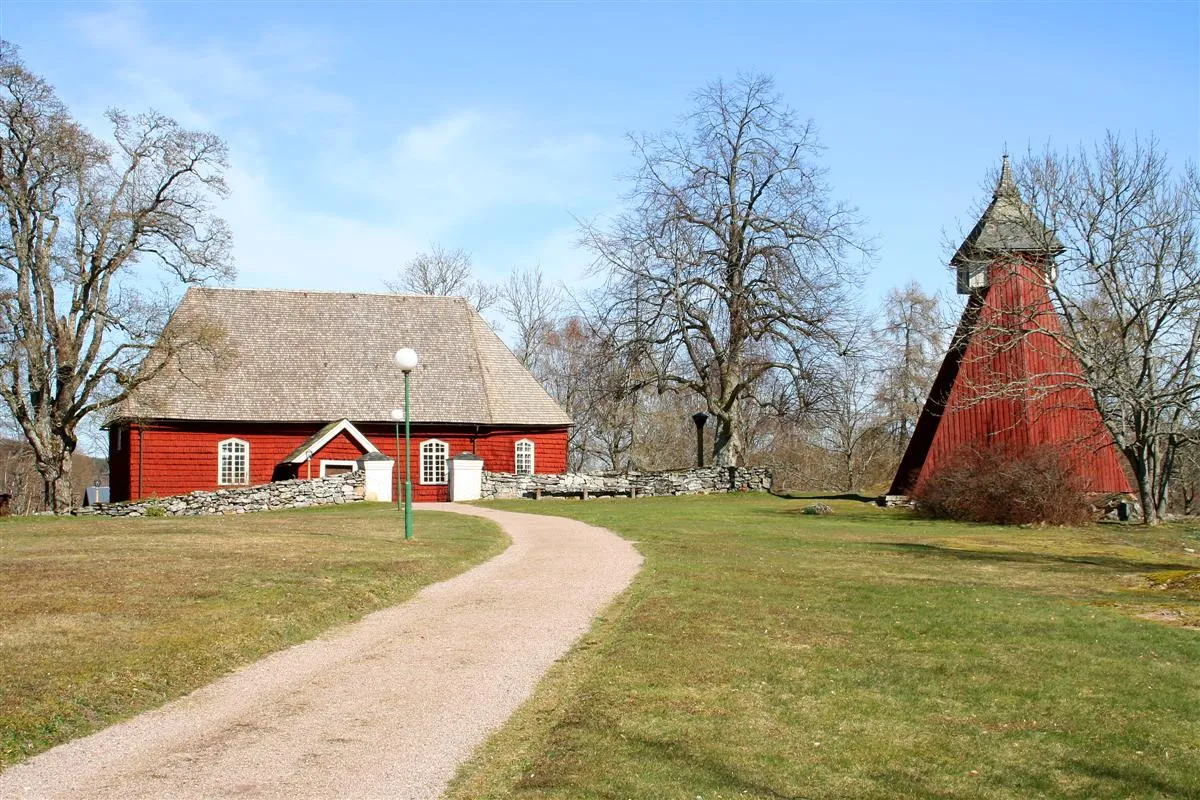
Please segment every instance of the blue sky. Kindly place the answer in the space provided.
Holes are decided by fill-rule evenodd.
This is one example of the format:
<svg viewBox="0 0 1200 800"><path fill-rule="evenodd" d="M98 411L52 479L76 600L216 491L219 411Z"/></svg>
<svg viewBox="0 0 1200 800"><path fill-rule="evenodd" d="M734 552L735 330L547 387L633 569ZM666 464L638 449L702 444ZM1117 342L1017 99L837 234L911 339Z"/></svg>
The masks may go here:
<svg viewBox="0 0 1200 800"><path fill-rule="evenodd" d="M914 277L931 289L952 290L946 246L987 192L984 181L1003 151L1097 142L1107 131L1156 136L1178 165L1200 156L1200 3L773 3L437 4L413 3L28 3L0 0L0 36L19 45L26 65L52 82L79 118L100 129L104 108L156 109L223 136L231 146L230 196L222 211L233 226L240 286L378 291L400 264L433 241L471 251L481 277L497 279L514 266L535 264L573 285L588 278L590 256L576 247L577 218L592 219L618 210L632 163L625 133L668 129L688 109L691 90L742 71L771 73L788 104L819 127L835 196L859 207L879 251L863 296L869 300Z"/></svg>

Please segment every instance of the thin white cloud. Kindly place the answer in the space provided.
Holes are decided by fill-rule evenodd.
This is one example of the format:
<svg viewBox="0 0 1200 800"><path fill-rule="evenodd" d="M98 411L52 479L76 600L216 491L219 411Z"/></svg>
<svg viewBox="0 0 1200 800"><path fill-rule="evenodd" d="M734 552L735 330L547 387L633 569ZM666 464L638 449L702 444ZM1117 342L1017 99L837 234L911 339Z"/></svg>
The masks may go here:
<svg viewBox="0 0 1200 800"><path fill-rule="evenodd" d="M228 177L232 195L221 207L233 230L240 285L379 290L400 264L435 241L472 250L483 277L497 279L514 264L542 263L547 271L579 273L583 262L574 248L572 214L589 215L594 206L611 204L613 162L625 147L585 132L564 130L517 113L475 108L452 109L432 118L414 119L403 129L385 138L370 138L372 104L324 89L320 82L336 79L337 47L305 30L257 31L246 48L195 38L171 38L154 29L153 8L117 5L76 16L70 24L85 44L107 55L117 66L122 107L158 109L189 125L213 130L229 141L233 165Z"/></svg>
<svg viewBox="0 0 1200 800"><path fill-rule="evenodd" d="M164 33L155 30L147 7L121 3L68 18L68 25L84 43L116 60L124 96L131 88L147 103L187 124L215 128L243 123L250 118L268 126L286 126L301 118L316 114L349 113L354 107L349 98L319 86L319 70L329 62L329 42L306 31L278 28L261 31L248 42L235 46L216 40L207 40L193 32Z"/></svg>
<svg viewBox="0 0 1200 800"><path fill-rule="evenodd" d="M262 172L234 167L227 176L232 190L224 211L234 228L240 285L255 288L301 288L382 291L382 278L395 271L396 259L416 252L424 244L398 229L362 222L351 217L291 207Z"/></svg>
<svg viewBox="0 0 1200 800"><path fill-rule="evenodd" d="M470 139L472 133L480 128L482 122L481 115L476 112L465 111L448 116L429 124L415 125L397 139L397 159L401 161L446 161Z"/></svg>

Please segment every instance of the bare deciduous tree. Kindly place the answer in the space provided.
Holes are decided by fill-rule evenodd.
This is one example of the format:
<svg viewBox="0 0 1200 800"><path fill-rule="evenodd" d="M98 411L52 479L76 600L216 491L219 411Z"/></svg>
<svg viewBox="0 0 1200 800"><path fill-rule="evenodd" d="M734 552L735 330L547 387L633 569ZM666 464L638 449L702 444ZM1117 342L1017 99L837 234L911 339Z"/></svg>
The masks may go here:
<svg viewBox="0 0 1200 800"><path fill-rule="evenodd" d="M45 509L44 484L36 469L32 449L19 442L0 440L0 491L9 495L9 507L13 514L28 514Z"/></svg>
<svg viewBox="0 0 1200 800"><path fill-rule="evenodd" d="M28 514L48 510L44 487L44 481L37 471L33 450L25 440L12 440L6 436L0 439L0 493L10 494L9 506L13 514ZM107 475L107 466L105 460L76 453L72 459L71 477L76 490L75 500L80 500L82 493L82 488L95 482L99 485L99 480Z"/></svg>
<svg viewBox="0 0 1200 800"><path fill-rule="evenodd" d="M539 265L528 269L514 268L504 285L499 290L500 313L513 326L518 359L540 379L544 380L547 373L545 346L547 338L557 326L563 299L562 289L544 276Z"/></svg>
<svg viewBox="0 0 1200 800"><path fill-rule="evenodd" d="M938 297L924 293L919 283L911 281L903 289L893 288L885 298L879 340L882 358L882 373L877 396L890 419L897 458L903 454L944 355L946 345L938 311Z"/></svg>
<svg viewBox="0 0 1200 800"><path fill-rule="evenodd" d="M1045 227L1055 231L1065 249L1057 259L1059 276L1050 280L1051 293L1066 332L1062 338L1081 362L1083 383L1093 395L1135 478L1146 524L1156 524L1167 510L1173 464L1182 446L1197 439L1200 404L1200 268L1197 224L1200 213L1200 182L1193 167L1181 178L1173 175L1165 156L1153 141L1126 143L1113 134L1091 152L1066 154L1050 151L1025 159L1018 178Z"/></svg>
<svg viewBox="0 0 1200 800"><path fill-rule="evenodd" d="M140 384L156 376L178 348L212 344L213 331L163 330L171 299L156 299L137 288L148 283L155 267L182 284L232 278L227 227L212 211L211 198L225 194L226 145L213 134L185 130L169 119L153 113L131 116L114 110L107 115L113 127L112 144L97 139L73 120L48 83L26 70L12 45L0 42L0 204L6 224L0 227L0 393L14 422L29 443L53 508L59 512L71 506L70 474L80 421L119 402ZM152 350L165 358L145 359Z"/></svg>
<svg viewBox="0 0 1200 800"><path fill-rule="evenodd" d="M808 348L834 336L852 280L846 257L863 249L856 239L858 224L854 211L831 201L824 170L815 163L820 148L812 123L799 123L775 92L771 78L754 75L729 84L716 82L697 93L686 131L633 139L640 165L630 196L634 207L605 227L586 227L584 238L609 274L610 322L619 342L655 367L653 378L660 388L696 392L715 421L714 464L733 465L743 458L739 419L742 404L754 400L754 387L768 372L779 371L803 381Z"/></svg>
<svg viewBox="0 0 1200 800"><path fill-rule="evenodd" d="M542 380L548 391L573 418L574 424L569 435L569 467L576 471L588 468L619 469L625 467L634 438L636 396L627 391L630 384L628 367L621 361L622 355L607 335L580 317L573 315L547 334L544 344L546 376Z"/></svg>
<svg viewBox="0 0 1200 800"><path fill-rule="evenodd" d="M871 469L889 447L887 432L888 416L878 397L877 387L878 369L869 356L874 344L865 337L853 341L839 357L828 377L829 395L815 415L820 422L819 440L824 449L837 459L838 468L834 486L846 492L861 489Z"/></svg>
<svg viewBox="0 0 1200 800"><path fill-rule="evenodd" d="M1200 505L1197 493L1200 488L1200 432L1198 432L1177 451L1173 465L1172 482L1175 501L1182 512L1187 515L1200 514Z"/></svg>
<svg viewBox="0 0 1200 800"><path fill-rule="evenodd" d="M400 269L396 280L383 282L390 291L432 295L466 297L480 313L496 304L498 296L497 288L474 277L471 254L459 248L449 250L437 243L433 243L429 252L416 255Z"/></svg>

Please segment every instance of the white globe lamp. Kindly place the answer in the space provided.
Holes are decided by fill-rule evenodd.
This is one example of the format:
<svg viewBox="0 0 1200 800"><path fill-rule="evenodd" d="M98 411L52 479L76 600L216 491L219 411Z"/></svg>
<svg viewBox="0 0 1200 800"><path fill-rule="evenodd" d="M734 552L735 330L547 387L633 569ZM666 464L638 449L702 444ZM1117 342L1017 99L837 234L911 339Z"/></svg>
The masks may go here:
<svg viewBox="0 0 1200 800"><path fill-rule="evenodd" d="M395 352L394 359L395 363L404 373L408 373L412 371L417 367L419 359L417 354L413 349L405 347L400 349Z"/></svg>

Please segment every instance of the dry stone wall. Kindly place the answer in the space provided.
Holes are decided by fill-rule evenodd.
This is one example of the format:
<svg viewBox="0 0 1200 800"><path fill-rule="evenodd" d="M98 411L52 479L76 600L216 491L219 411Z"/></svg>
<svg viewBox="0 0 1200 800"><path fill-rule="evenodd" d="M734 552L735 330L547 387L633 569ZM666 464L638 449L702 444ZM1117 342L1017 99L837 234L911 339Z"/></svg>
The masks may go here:
<svg viewBox="0 0 1200 800"><path fill-rule="evenodd" d="M769 469L756 467L716 467L671 472L577 473L542 475L517 475L509 473L483 472L482 499L501 499L525 497L581 497L612 496L636 497L705 494L738 491L771 491L773 475Z"/></svg>
<svg viewBox="0 0 1200 800"><path fill-rule="evenodd" d="M76 509L74 514L128 517L151 516L193 516L230 514L359 502L363 500L364 472L360 470L344 474L322 478L287 480L249 487L194 492L184 495L145 499L134 502L103 504Z"/></svg>
<svg viewBox="0 0 1200 800"><path fill-rule="evenodd" d="M765 468L707 468L672 472L574 473L543 475L518 475L507 473L484 472L482 478L482 499L496 499L540 496L544 497L659 496L705 494L738 491L770 491L772 484L771 471ZM189 494L120 503L103 504L75 509L75 515L125 517L218 515L361 502L364 497L364 472L359 470L346 474L308 480L287 480L249 487L193 492Z"/></svg>

